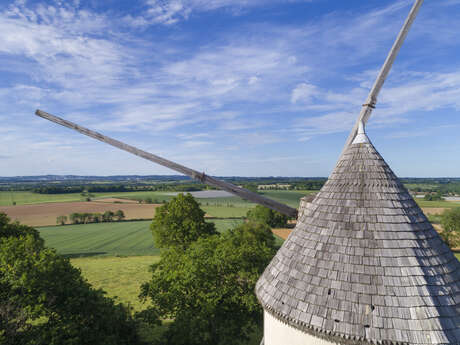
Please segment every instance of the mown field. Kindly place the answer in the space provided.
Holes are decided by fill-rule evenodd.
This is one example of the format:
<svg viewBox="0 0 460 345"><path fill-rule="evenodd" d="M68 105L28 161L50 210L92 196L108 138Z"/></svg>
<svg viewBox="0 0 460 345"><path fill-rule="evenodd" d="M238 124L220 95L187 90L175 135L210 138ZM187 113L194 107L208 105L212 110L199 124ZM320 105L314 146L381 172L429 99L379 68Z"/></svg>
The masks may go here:
<svg viewBox="0 0 460 345"><path fill-rule="evenodd" d="M425 208L451 208L460 207L460 202L448 201L427 201L422 199L416 198L415 200L420 207Z"/></svg>
<svg viewBox="0 0 460 345"><path fill-rule="evenodd" d="M45 227L38 228L40 234L44 239L47 246L54 248L61 254L71 257L86 256L140 256L145 255L150 256L159 254L159 249L154 246L152 235L149 227L152 221L137 221L133 222L125 222L103 223L72 225ZM217 230L221 232L234 227L242 223L241 219L217 219L211 221L216 224Z"/></svg>

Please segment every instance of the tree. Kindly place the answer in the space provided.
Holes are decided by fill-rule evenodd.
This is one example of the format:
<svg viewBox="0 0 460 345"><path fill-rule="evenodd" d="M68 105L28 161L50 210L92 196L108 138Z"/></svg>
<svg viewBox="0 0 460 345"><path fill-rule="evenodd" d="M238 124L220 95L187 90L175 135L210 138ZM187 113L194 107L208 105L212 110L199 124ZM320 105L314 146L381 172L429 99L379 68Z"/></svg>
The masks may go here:
<svg viewBox="0 0 460 345"><path fill-rule="evenodd" d="M441 216L441 221L442 229L439 234L449 247L452 248L460 244L460 208L454 208L449 210L445 210Z"/></svg>
<svg viewBox="0 0 460 345"><path fill-rule="evenodd" d="M56 219L56 223L58 224L65 225L67 221L67 216L61 215L62 216L58 216Z"/></svg>
<svg viewBox="0 0 460 345"><path fill-rule="evenodd" d="M251 221L264 223L272 227L285 227L287 224L288 216L281 214L281 213L260 205L257 205L256 207L248 211L246 217Z"/></svg>
<svg viewBox="0 0 460 345"><path fill-rule="evenodd" d="M71 223L75 224L79 224L81 221L81 214L79 213L72 213L72 215L71 213L69 217L71 222Z"/></svg>
<svg viewBox="0 0 460 345"><path fill-rule="evenodd" d="M10 223L6 215L0 213L0 344L5 345L66 345L83 344L94 345L98 344L109 345L138 344L135 325L128 311L121 305L104 296L104 291L93 289L81 275L80 271L71 265L69 259L60 256L52 249L47 249L35 229L15 223Z"/></svg>
<svg viewBox="0 0 460 345"><path fill-rule="evenodd" d="M124 210L117 210L114 215L117 219L118 221L122 221L125 217L125 215L123 211Z"/></svg>
<svg viewBox="0 0 460 345"><path fill-rule="evenodd" d="M431 201L440 201L445 199L442 196L441 192L437 191L439 192L433 193L428 193L424 196L424 200Z"/></svg>
<svg viewBox="0 0 460 345"><path fill-rule="evenodd" d="M105 211L102 216L102 221L105 222L110 222L112 221L115 214L113 213L115 212L109 211Z"/></svg>
<svg viewBox="0 0 460 345"><path fill-rule="evenodd" d="M207 223L204 218L205 212L200 209L199 205L190 193L185 194L179 194L170 201L160 207L156 208L154 218L150 227L152 231L155 244L160 248L168 248L178 246L184 249L200 237L216 234L214 223Z"/></svg>
<svg viewBox="0 0 460 345"><path fill-rule="evenodd" d="M102 218L102 214L100 213L92 213L92 222L97 223L101 222Z"/></svg>
<svg viewBox="0 0 460 345"><path fill-rule="evenodd" d="M39 232L35 229L31 227L21 224L17 222L11 222L8 216L4 213L0 211L0 239L4 238L24 236L31 236L35 241L43 243L43 241L39 235Z"/></svg>
<svg viewBox="0 0 460 345"><path fill-rule="evenodd" d="M152 279L141 286L141 297L150 299L153 305L149 309L162 318L174 319L162 337L165 345L221 345L240 344L247 340L256 325L260 325L262 318L262 310L254 293L255 283L275 253L275 239L269 227L264 224L247 223L221 235L217 235L201 237L192 243L184 251L179 245L162 252L160 261L152 266Z"/></svg>

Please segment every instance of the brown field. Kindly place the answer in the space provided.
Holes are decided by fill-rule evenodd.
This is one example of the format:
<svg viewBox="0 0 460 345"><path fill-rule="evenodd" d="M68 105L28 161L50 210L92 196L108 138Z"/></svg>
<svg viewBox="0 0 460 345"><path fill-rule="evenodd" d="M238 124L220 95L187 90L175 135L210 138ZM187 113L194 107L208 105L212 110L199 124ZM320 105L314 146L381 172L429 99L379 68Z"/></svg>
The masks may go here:
<svg viewBox="0 0 460 345"><path fill-rule="evenodd" d="M285 240L289 235L293 229L285 228L274 228L276 229L272 229L272 232L279 237Z"/></svg>
<svg viewBox="0 0 460 345"><path fill-rule="evenodd" d="M62 215L68 215L75 212L81 213L85 212L94 213L102 213L106 211L112 211L123 210L127 219L153 219L155 208L161 205L155 204L121 203L96 202L92 201L90 202L74 202L50 203L26 205L8 206L0 206L0 212L4 212L13 220L18 220L24 224L34 226L39 226L56 225L56 217Z"/></svg>
<svg viewBox="0 0 460 345"><path fill-rule="evenodd" d="M447 208L422 208L422 212L423 211L425 215L439 215L443 213L446 209Z"/></svg>
<svg viewBox="0 0 460 345"><path fill-rule="evenodd" d="M140 203L136 200L125 199L115 198L104 198L102 199L98 199L94 200L94 202L111 203L118 203L116 204L123 203L135 204Z"/></svg>

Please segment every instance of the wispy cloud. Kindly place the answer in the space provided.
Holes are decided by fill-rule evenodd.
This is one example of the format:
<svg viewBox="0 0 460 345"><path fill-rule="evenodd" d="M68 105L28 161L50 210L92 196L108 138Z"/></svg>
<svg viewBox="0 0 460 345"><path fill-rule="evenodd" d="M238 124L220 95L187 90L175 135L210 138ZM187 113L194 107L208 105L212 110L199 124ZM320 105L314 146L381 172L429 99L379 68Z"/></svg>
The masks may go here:
<svg viewBox="0 0 460 345"><path fill-rule="evenodd" d="M124 18L125 22L135 26L145 26L155 24L171 25L183 20L187 20L193 13L207 12L220 9L229 9L233 14L237 14L248 8L271 5L285 2L282 0L145 0L145 10L143 14L138 16L134 16L128 15ZM311 2L315 0L291 0L289 2Z"/></svg>

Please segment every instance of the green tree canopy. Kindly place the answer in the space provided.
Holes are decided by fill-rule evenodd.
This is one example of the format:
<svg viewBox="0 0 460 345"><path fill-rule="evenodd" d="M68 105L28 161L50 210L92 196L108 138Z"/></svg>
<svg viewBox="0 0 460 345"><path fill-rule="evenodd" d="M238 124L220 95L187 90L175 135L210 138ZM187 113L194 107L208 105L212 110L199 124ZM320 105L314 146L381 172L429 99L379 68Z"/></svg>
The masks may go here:
<svg viewBox="0 0 460 345"><path fill-rule="evenodd" d="M441 220L442 230L440 231L440 235L449 247L452 248L460 244L460 208L454 208L449 210L445 210L441 216Z"/></svg>
<svg viewBox="0 0 460 345"><path fill-rule="evenodd" d="M16 223L10 223L5 214L0 213L0 345L74 345L78 344L97 345L126 345L138 343L134 322L125 308L121 305L115 305L113 301L105 296L103 290L95 290L82 277L79 270L73 267L68 259L58 255L54 250L45 247L36 230Z"/></svg>
<svg viewBox="0 0 460 345"><path fill-rule="evenodd" d="M197 240L200 236L208 236L216 233L215 227L214 223L207 223L204 217L205 213L200 208L197 202L190 193L185 194L179 194L170 201L160 207L156 208L154 218L150 228L151 228L156 246L160 248L169 248L178 246L183 249L189 246L192 242Z"/></svg>
<svg viewBox="0 0 460 345"><path fill-rule="evenodd" d="M56 223L62 225L64 225L67 221L67 216L63 215L59 216L56 219Z"/></svg>
<svg viewBox="0 0 460 345"><path fill-rule="evenodd" d="M264 223L272 227L283 227L287 226L288 216L285 215L261 205L257 205L256 207L248 211L246 217L251 221Z"/></svg>
<svg viewBox="0 0 460 345"><path fill-rule="evenodd" d="M275 253L274 238L268 225L248 223L220 235L201 237L184 250L180 247L173 247L163 252L161 260L152 266L153 275L151 281L142 285L141 297L150 299L152 303L151 309L162 318L169 318L174 320L169 326L164 335L164 343L168 345L219 345L242 344L262 319L262 310L254 293L255 283Z"/></svg>
<svg viewBox="0 0 460 345"><path fill-rule="evenodd" d="M120 209L116 211L114 215L117 219L119 221L123 220L125 218L125 214L124 214L123 210Z"/></svg>
<svg viewBox="0 0 460 345"><path fill-rule="evenodd" d="M35 229L31 227L21 224L17 222L11 222L8 216L4 213L0 211L0 239L5 238L12 237L16 237L29 235L33 237L37 242L44 243L40 237L39 232Z"/></svg>
<svg viewBox="0 0 460 345"><path fill-rule="evenodd" d="M428 193L424 196L424 200L429 201L439 201L444 200L441 193L438 190L438 192L434 194L430 193Z"/></svg>

